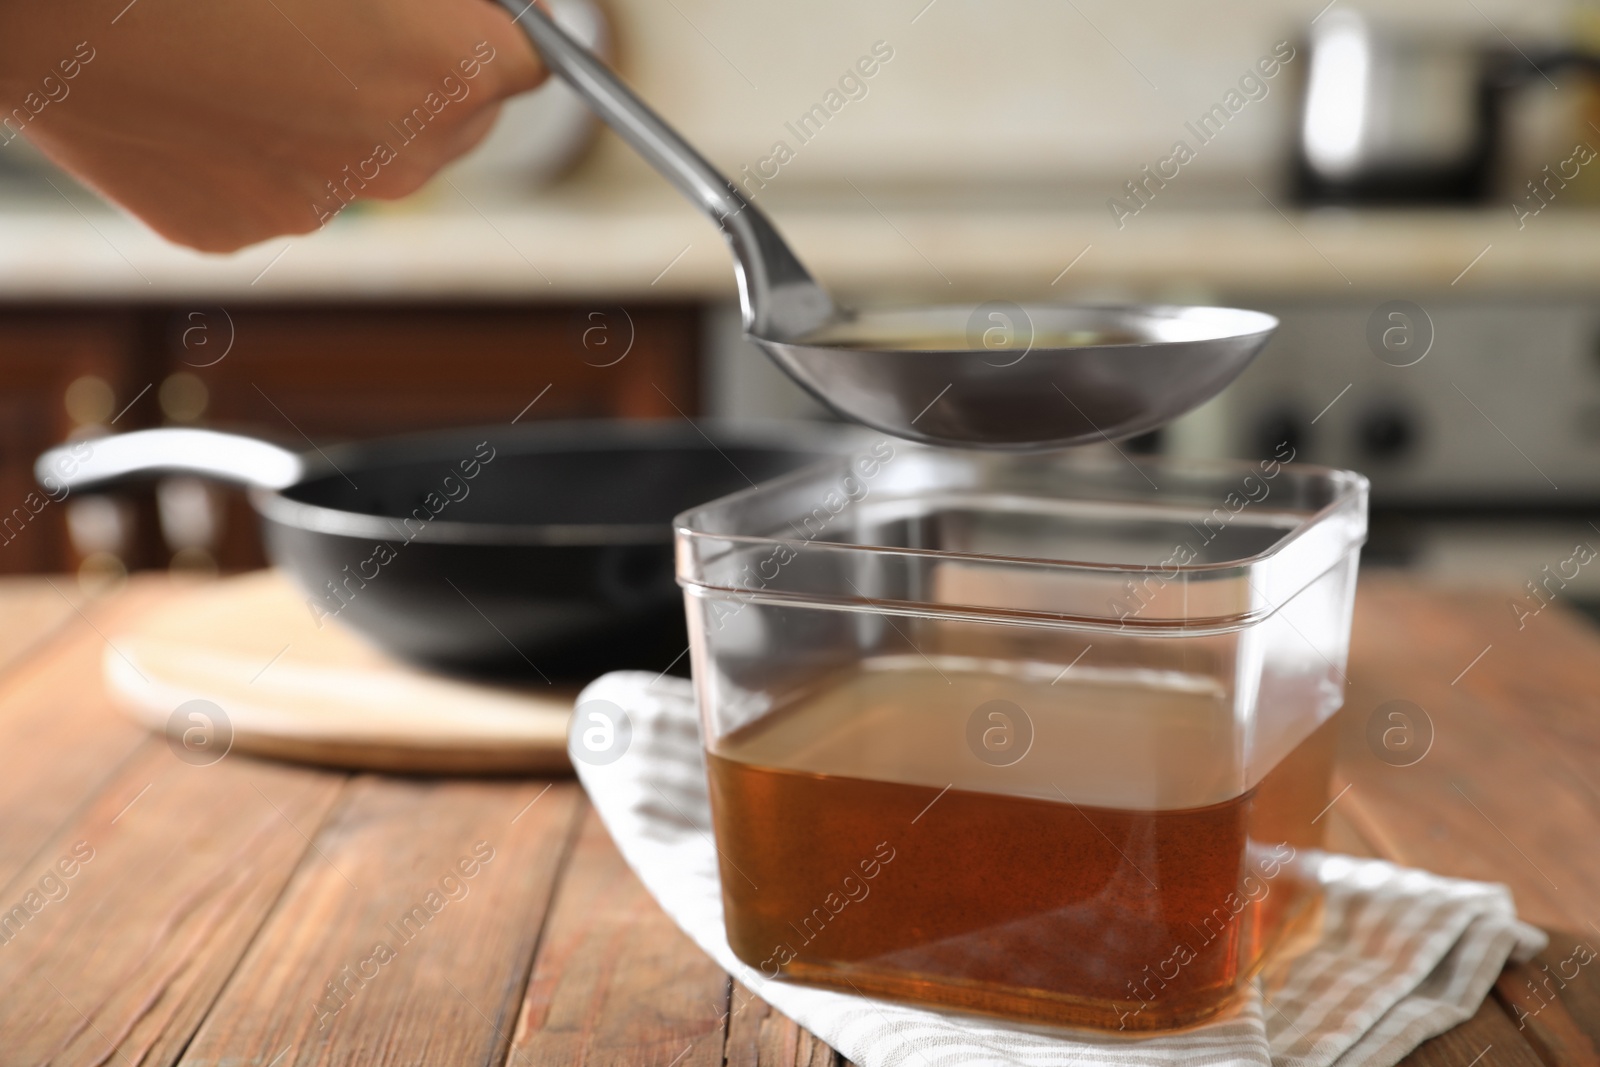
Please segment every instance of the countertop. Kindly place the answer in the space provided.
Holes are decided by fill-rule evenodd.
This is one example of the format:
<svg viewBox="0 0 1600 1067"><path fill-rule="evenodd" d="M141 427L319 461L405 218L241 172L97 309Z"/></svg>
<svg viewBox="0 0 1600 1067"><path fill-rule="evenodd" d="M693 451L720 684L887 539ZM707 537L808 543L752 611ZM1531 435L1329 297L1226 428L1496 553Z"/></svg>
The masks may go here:
<svg viewBox="0 0 1600 1067"><path fill-rule="evenodd" d="M1032 195L976 201L925 190L911 195L843 187L765 205L817 276L847 300L1015 298L1203 299L1390 294L1587 293L1600 286L1600 209L1553 207L1521 228L1509 206L1470 211L1295 211L1254 193L1210 207L1156 202L1118 226L1099 201ZM570 183L536 198L506 199L437 183L417 201L397 207L357 205L315 234L267 242L229 256L203 255L176 247L77 190L0 199L0 289L10 301L193 301L733 299L730 258L713 226L662 186L577 189Z"/></svg>
<svg viewBox="0 0 1600 1067"><path fill-rule="evenodd" d="M98 680L109 634L174 593L167 579L145 577L93 598L80 595L70 578L0 581L0 902L34 909L0 945L0 1056L6 1063L241 1064L655 1064L676 1067L837 1066L834 1053L735 984L673 926L629 872L572 779L463 780L355 775L229 755L210 766L192 766L110 707ZM1542 962L1508 969L1475 1018L1421 1046L1407 1064L1574 1067L1600 1060L1600 969L1588 968L1540 1000L1529 990L1582 942L1598 943L1600 727L1600 632L1555 604L1519 631L1502 595L1452 594L1370 573L1359 591L1329 847L1512 886L1522 915L1556 932ZM1432 722L1432 742L1419 762L1397 767L1366 740L1375 710L1397 698L1419 704ZM374 943L422 902L434 915L386 958L374 958ZM428 896L463 858L486 856L465 893ZM47 880L68 859L72 878Z"/></svg>

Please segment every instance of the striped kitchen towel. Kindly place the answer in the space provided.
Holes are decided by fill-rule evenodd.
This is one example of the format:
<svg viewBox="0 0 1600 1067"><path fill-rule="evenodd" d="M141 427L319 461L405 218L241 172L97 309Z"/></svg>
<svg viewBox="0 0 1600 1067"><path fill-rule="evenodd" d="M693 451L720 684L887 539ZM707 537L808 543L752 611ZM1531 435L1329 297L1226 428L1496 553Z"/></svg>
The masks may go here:
<svg viewBox="0 0 1600 1067"><path fill-rule="evenodd" d="M1518 920L1506 887L1451 879L1382 862L1330 856L1320 860L1318 875L1327 888L1323 933L1312 948L1266 969L1244 1001L1221 1018L1191 1029L1134 1039L1085 1031L1042 1028L925 1009L768 979L736 958L727 944L696 710L689 682L621 671L598 679L580 694L573 730L573 761L592 801L627 862L668 914L699 946L749 989L862 1067L1068 1065L1261 1065L1389 1067L1425 1040L1471 1017L1508 959L1526 960L1546 944L1542 932ZM600 757L579 747L584 729L601 730L605 754ZM596 709L605 711L605 722L583 714Z"/></svg>

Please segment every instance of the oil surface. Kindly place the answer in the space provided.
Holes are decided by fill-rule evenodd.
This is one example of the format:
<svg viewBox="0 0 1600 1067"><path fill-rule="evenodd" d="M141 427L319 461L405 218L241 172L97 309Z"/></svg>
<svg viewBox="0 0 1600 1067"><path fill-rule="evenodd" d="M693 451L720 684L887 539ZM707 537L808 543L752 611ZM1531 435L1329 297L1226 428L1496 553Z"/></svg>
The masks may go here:
<svg viewBox="0 0 1600 1067"><path fill-rule="evenodd" d="M1177 790L1160 787L1184 748L1191 763L1215 764L1226 745L1201 743L1225 727L1226 705L1205 685L1152 687L1149 679L1058 684L924 667L863 672L722 738L708 760L729 940L736 954L769 977L784 976L882 995L1042 1021L1145 1030L1196 1022L1227 1005L1266 951L1313 911L1317 896L1304 872L1306 855L1321 844L1315 819L1326 803L1334 737L1331 721L1309 734L1259 779L1233 795L1211 800L1234 771L1203 765ZM973 754L967 738L974 697L1000 692L1034 723L1032 747L1012 766L994 766ZM1075 781L1069 769L1086 754L1066 751L1074 739L1101 744L1121 736L1120 745L1087 754L1115 773L1100 782ZM1113 780L1124 780L1120 796L1208 801L1194 806L1096 804L1119 795ZM1116 733L1105 720L1149 719L1145 734L1174 744L1139 747L1139 731Z"/></svg>
<svg viewBox="0 0 1600 1067"><path fill-rule="evenodd" d="M995 352L1056 349L1133 344L1151 340L1132 331L1117 329L1043 330L1034 333L1026 329L1009 328L1002 335L978 333L971 337L961 333L897 328L888 324L847 322L829 326L798 339L795 343L810 346L867 351Z"/></svg>

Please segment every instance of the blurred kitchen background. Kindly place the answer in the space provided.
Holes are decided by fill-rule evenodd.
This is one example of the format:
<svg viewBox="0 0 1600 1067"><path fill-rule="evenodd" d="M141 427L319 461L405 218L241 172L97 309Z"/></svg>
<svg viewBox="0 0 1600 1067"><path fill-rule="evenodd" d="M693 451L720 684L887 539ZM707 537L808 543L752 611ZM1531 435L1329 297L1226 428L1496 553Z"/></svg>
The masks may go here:
<svg viewBox="0 0 1600 1067"><path fill-rule="evenodd" d="M1284 325L1257 365L1218 401L1129 450L1261 458L1290 446L1298 459L1361 469L1374 480L1372 562L1413 568L1451 583L1519 587L1600 534L1600 147L1600 0L1423 0L1403 5L1291 0L1189 4L1168 0L820 0L802 5L726 0L568 0L560 16L605 47L637 89L768 209L821 280L846 300L1157 300L1235 304L1279 314ZM320 232L217 258L170 247L31 155L20 139L0 152L0 571L239 570L264 561L242 496L188 479L24 513L34 456L64 438L170 424L244 427L301 449L373 435L479 422L586 417L826 417L740 339L730 260L716 231L556 86L508 105L491 141L405 203L353 206ZM1585 568L1562 595L1600 605L1600 568Z"/></svg>

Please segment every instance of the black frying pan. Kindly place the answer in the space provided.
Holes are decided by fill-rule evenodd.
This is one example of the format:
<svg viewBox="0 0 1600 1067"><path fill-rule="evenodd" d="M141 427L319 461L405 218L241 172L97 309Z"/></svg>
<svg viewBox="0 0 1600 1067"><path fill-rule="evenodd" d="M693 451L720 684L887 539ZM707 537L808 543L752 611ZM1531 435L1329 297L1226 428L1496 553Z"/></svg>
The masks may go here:
<svg viewBox="0 0 1600 1067"><path fill-rule="evenodd" d="M349 625L398 657L433 668L482 675L587 678L619 666L663 671L687 647L681 598L674 579L671 520L678 512L831 455L822 434L797 427L699 429L684 420L668 423L599 421L482 427L345 445L300 455L254 438L197 429L146 430L58 447L38 459L35 474L55 498L141 476L186 473L247 485L270 558L297 580L316 619Z"/></svg>

